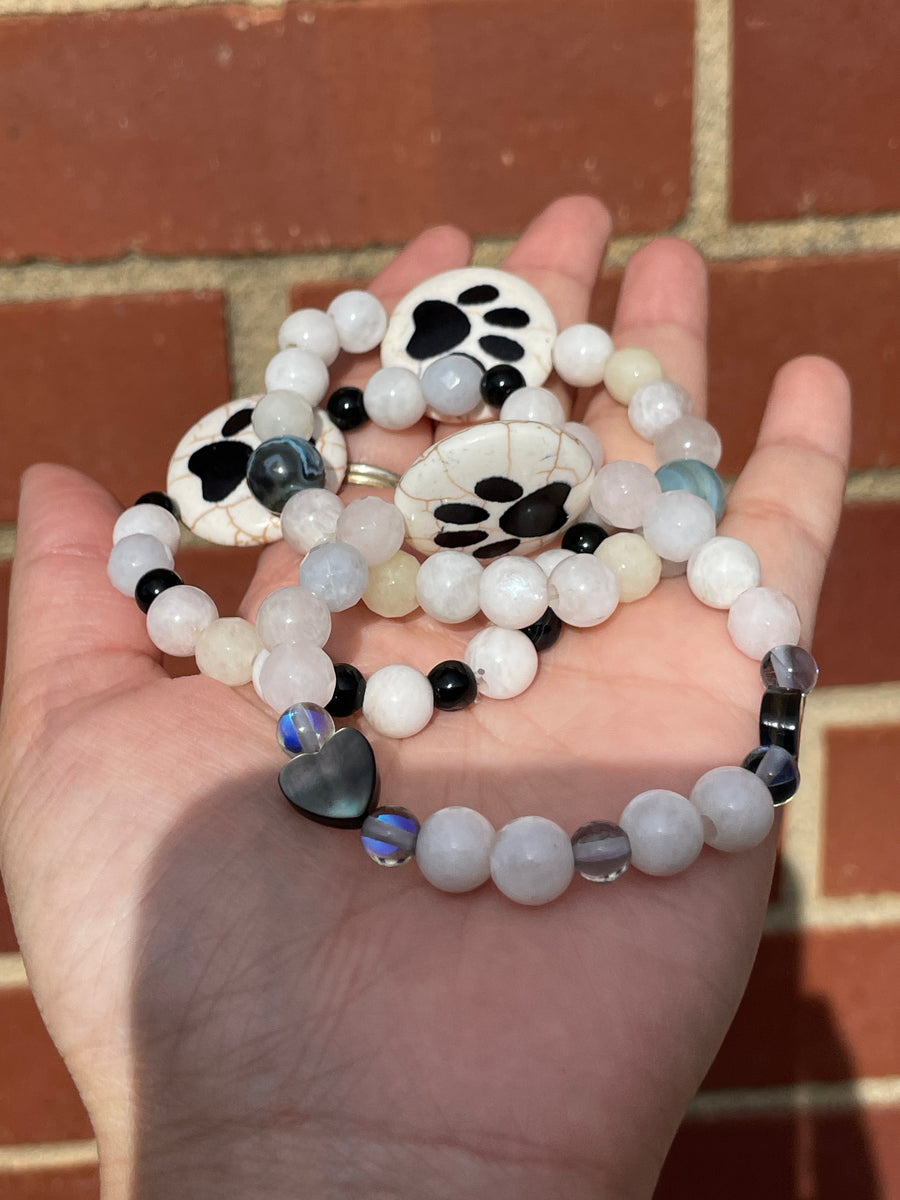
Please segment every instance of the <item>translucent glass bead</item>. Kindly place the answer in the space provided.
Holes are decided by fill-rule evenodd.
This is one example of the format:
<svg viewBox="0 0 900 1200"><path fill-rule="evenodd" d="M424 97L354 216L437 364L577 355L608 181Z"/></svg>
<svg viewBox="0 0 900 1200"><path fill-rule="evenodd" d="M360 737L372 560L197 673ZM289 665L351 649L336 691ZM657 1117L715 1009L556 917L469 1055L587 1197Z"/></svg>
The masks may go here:
<svg viewBox="0 0 900 1200"><path fill-rule="evenodd" d="M640 599L651 593L658 583L661 575L661 562L659 556L642 536L629 532L622 532L610 536L601 543L595 553L595 557L608 566L613 572L617 580L620 602L627 603Z"/></svg>
<svg viewBox="0 0 900 1200"><path fill-rule="evenodd" d="M724 515L726 504L726 493L724 484L715 470L699 460L683 459L664 464L655 472L663 493L678 490L688 491L706 501L714 511L717 524Z"/></svg>
<svg viewBox="0 0 900 1200"><path fill-rule="evenodd" d="M295 347L289 347L276 353L267 365L264 378L266 393L285 389L297 393L313 407L319 404L326 394L329 382L328 368L318 356L306 350Z"/></svg>
<svg viewBox="0 0 900 1200"><path fill-rule="evenodd" d="M804 694L797 690L770 689L765 692L761 702L759 719L760 745L772 745L784 748L795 759L799 752L801 726L804 702Z"/></svg>
<svg viewBox="0 0 900 1200"><path fill-rule="evenodd" d="M369 292L354 289L343 292L332 301L327 311L334 321L342 349L353 354L366 353L374 349L383 340L387 327L387 314L381 302Z"/></svg>
<svg viewBox="0 0 900 1200"><path fill-rule="evenodd" d="M430 556L420 565L416 581L417 599L424 611L442 623L455 624L468 620L480 611L479 586L483 568L480 562L470 555L457 550L442 550Z"/></svg>
<svg viewBox="0 0 900 1200"><path fill-rule="evenodd" d="M538 619L548 607L549 589L547 577L538 565L528 558L517 556L507 556L489 562L482 571L479 594L481 611L494 625L509 629L520 629Z"/></svg>
<svg viewBox="0 0 900 1200"><path fill-rule="evenodd" d="M594 882L611 882L619 878L627 869L631 860L631 849L628 836L620 826L606 821L593 821L579 828L572 836L571 840L573 849L575 869L587 880Z"/></svg>
<svg viewBox="0 0 900 1200"><path fill-rule="evenodd" d="M470 706L477 699L477 683L473 672L466 664L458 660L446 660L433 667L427 677L432 688L435 707L443 711L460 711Z"/></svg>
<svg viewBox="0 0 900 1200"><path fill-rule="evenodd" d="M526 386L526 381L519 369L510 364L500 363L489 368L482 376L480 386L481 394L486 403L495 408L500 408L511 393Z"/></svg>
<svg viewBox="0 0 900 1200"><path fill-rule="evenodd" d="M234 688L251 682L254 660L263 646L254 625L239 617L227 617L214 620L198 634L194 652L198 669L203 674Z"/></svg>
<svg viewBox="0 0 900 1200"><path fill-rule="evenodd" d="M708 771L697 782L689 798L701 817L706 843L720 851L737 852L752 848L764 840L772 826L774 818L774 807L768 789L759 777L741 767L723 766Z"/></svg>
<svg viewBox="0 0 900 1200"><path fill-rule="evenodd" d="M256 616L256 628L264 646L270 650L278 645L298 641L310 641L321 648L330 637L332 625L331 614L326 604L316 595L307 588L295 585L277 589L269 594L262 602Z"/></svg>
<svg viewBox="0 0 900 1200"><path fill-rule="evenodd" d="M375 671L368 679L362 708L363 714L375 730L385 736L399 739L413 736L422 730L432 718L434 706L432 688L426 676L415 668L402 664L390 664Z"/></svg>
<svg viewBox="0 0 900 1200"><path fill-rule="evenodd" d="M491 852L490 863L491 876L498 889L511 900L526 905L538 905L551 902L564 892L571 882L574 872L574 856L570 838L558 824L542 816L526 816L511 821L498 832Z"/></svg>
<svg viewBox="0 0 900 1200"><path fill-rule="evenodd" d="M275 513L280 513L291 496L307 488L322 489L325 481L325 466L321 454L311 442L298 437L280 436L263 441L253 450L247 464L246 482L251 492L264 507Z"/></svg>
<svg viewBox="0 0 900 1200"><path fill-rule="evenodd" d="M292 313L282 322L277 337L279 350L295 347L305 350L317 356L328 367L334 362L340 349L338 334L333 320L328 314L318 309L306 308Z"/></svg>
<svg viewBox="0 0 900 1200"><path fill-rule="evenodd" d="M347 543L335 542L316 545L308 553L299 568L299 583L319 596L332 612L339 612L350 608L360 600L368 585L368 567L361 553Z"/></svg>
<svg viewBox="0 0 900 1200"><path fill-rule="evenodd" d="M646 513L643 528L643 535L652 548L662 557L675 561L686 561L696 549L715 535L716 525L715 514L707 502L688 492L682 491L670 491L662 494Z"/></svg>
<svg viewBox="0 0 900 1200"><path fill-rule="evenodd" d="M480 386L482 370L471 357L460 354L450 354L431 363L422 374L421 386L425 401L435 412L447 417L457 417L465 415L480 405L482 401Z"/></svg>
<svg viewBox="0 0 900 1200"><path fill-rule="evenodd" d="M629 423L638 435L650 442L665 428L680 417L690 414L692 406L690 396L684 388L670 380L658 379L639 387L632 396L628 408Z"/></svg>
<svg viewBox="0 0 900 1200"><path fill-rule="evenodd" d="M369 567L368 583L362 598L363 602L372 612L387 618L400 618L418 609L416 585L419 568L418 560L406 551L398 550L388 561Z"/></svg>
<svg viewBox="0 0 900 1200"><path fill-rule="evenodd" d="M582 628L594 626L607 619L615 610L619 601L619 592L616 577L613 571L595 555L583 555L579 554L563 561L553 570L549 578L550 594L550 605L565 624Z"/></svg>
<svg viewBox="0 0 900 1200"><path fill-rule="evenodd" d="M335 732L334 722L330 714L319 704L294 704L282 713L276 724L276 733L279 744L288 756L293 756L303 753L312 753L320 749Z"/></svg>
<svg viewBox="0 0 900 1200"><path fill-rule="evenodd" d="M715 428L708 422L698 417L688 415L679 418L660 431L654 440L654 446L658 460L661 464L684 458L698 460L713 468L717 467L721 458L722 449L721 440Z"/></svg>
<svg viewBox="0 0 900 1200"><path fill-rule="evenodd" d="M603 466L604 456L602 444L596 434L587 425L573 421L567 421L563 426L563 430L582 444L591 455L596 470Z"/></svg>
<svg viewBox="0 0 900 1200"><path fill-rule="evenodd" d="M762 659L760 672L763 684L767 688L777 687L798 690L807 695L815 687L818 677L819 669L813 656L805 649L797 645L780 645L769 650Z"/></svg>
<svg viewBox="0 0 900 1200"><path fill-rule="evenodd" d="M503 421L538 421L557 428L562 428L568 418L562 404L555 394L548 389L541 387L530 387L526 386L511 394L500 409L499 418Z"/></svg>
<svg viewBox="0 0 900 1200"><path fill-rule="evenodd" d="M314 426L314 409L298 392L283 390L268 392L257 404L253 412L252 423L253 431L261 441L283 436L294 436L308 440L313 436Z"/></svg>
<svg viewBox="0 0 900 1200"><path fill-rule="evenodd" d="M125 537L135 534L145 534L156 538L174 554L178 550L180 538L180 525L174 515L161 506L148 503L139 503L122 512L116 522L113 531L113 544L115 545Z"/></svg>
<svg viewBox="0 0 900 1200"><path fill-rule="evenodd" d="M424 877L436 888L451 893L460 893L479 887L491 876L490 856L496 833L490 822L481 814L469 807L453 806L438 810L423 822L416 842L416 861Z"/></svg>
<svg viewBox="0 0 900 1200"><path fill-rule="evenodd" d="M688 561L687 570L688 583L695 596L705 604L716 609L729 609L743 592L759 585L761 574L759 559L750 545L739 539L721 536L711 538L693 552Z"/></svg>
<svg viewBox="0 0 900 1200"><path fill-rule="evenodd" d="M154 568L139 579L134 592L136 602L141 611L146 613L157 596L169 588L183 584L183 579L173 570L166 568Z"/></svg>
<svg viewBox="0 0 900 1200"><path fill-rule="evenodd" d="M773 647L796 642L802 630L799 615L792 601L782 592L767 587L753 587L743 592L730 607L728 618L728 630L736 647L751 658L761 659Z"/></svg>
<svg viewBox="0 0 900 1200"><path fill-rule="evenodd" d="M465 662L473 671L482 695L495 699L509 699L522 693L530 686L537 672L538 660L537 651L528 637L519 631L490 626L478 633L469 641L465 654Z"/></svg>
<svg viewBox="0 0 900 1200"><path fill-rule="evenodd" d="M604 465L597 473L591 488L591 503L598 514L613 526L621 529L632 530L641 526L650 507L660 496L661 488L653 472L642 464L621 460Z"/></svg>
<svg viewBox="0 0 900 1200"><path fill-rule="evenodd" d="M112 547L107 564L107 574L114 587L123 594L133 598L139 580L150 571L159 568L173 569L174 556L171 550L156 537L146 533L132 533L124 536Z"/></svg>
<svg viewBox="0 0 900 1200"><path fill-rule="evenodd" d="M212 599L200 589L187 585L180 585L165 590L154 599L147 612L147 632L153 644L164 653L179 657L187 657L194 653L197 638L203 629L218 618L218 611Z"/></svg>
<svg viewBox="0 0 900 1200"><path fill-rule="evenodd" d="M366 682L361 672L353 664L343 663L335 663L335 688L331 699L325 708L334 717L347 717L361 710L365 694Z"/></svg>
<svg viewBox="0 0 900 1200"><path fill-rule="evenodd" d="M349 502L343 510L336 524L335 533L337 540L355 547L363 556L369 566L386 562L393 557L402 546L406 532L403 516L394 504L374 496L367 496Z"/></svg>
<svg viewBox="0 0 900 1200"><path fill-rule="evenodd" d="M578 554L593 554L608 535L603 528L593 522L579 522L567 528L562 539L562 548Z"/></svg>
<svg viewBox="0 0 900 1200"><path fill-rule="evenodd" d="M604 373L604 385L611 396L619 402L627 405L638 388L663 377L663 371L660 363L650 351L640 348L626 348L613 352L606 363Z"/></svg>
<svg viewBox="0 0 900 1200"><path fill-rule="evenodd" d="M561 634L562 622L558 616L549 606L537 620L520 631L529 639L539 653L552 647L558 640Z"/></svg>
<svg viewBox="0 0 900 1200"><path fill-rule="evenodd" d="M800 774L797 760L784 747L774 746L760 746L749 753L741 764L742 768L757 775L767 787L774 805L779 806L791 798L796 792L800 783Z"/></svg>
<svg viewBox="0 0 900 1200"><path fill-rule="evenodd" d="M328 540L334 536L338 520L343 510L343 504L337 495L324 488L309 488L296 493L288 499L281 513L281 528L284 539L292 549L304 554L320 543Z"/></svg>
<svg viewBox="0 0 900 1200"><path fill-rule="evenodd" d="M278 714L297 704L315 703L324 707L333 695L335 683L334 667L327 654L311 642L295 642L278 645L270 651L259 672L259 691L264 701Z"/></svg>
<svg viewBox="0 0 900 1200"><path fill-rule="evenodd" d="M407 809L400 807L386 807L376 809L366 817L361 830L361 837L363 848L372 860L382 866L394 866L403 864L414 856L420 827L418 821Z"/></svg>
<svg viewBox="0 0 900 1200"><path fill-rule="evenodd" d="M566 383L574 387L594 387L603 382L606 365L614 349L612 338L606 331L594 324L580 323L569 327L558 334L552 351L553 365L558 375Z"/></svg>
<svg viewBox="0 0 900 1200"><path fill-rule="evenodd" d="M644 873L661 876L673 875L687 868L698 856L703 846L704 836L703 824L699 812L685 796L663 789L655 789L640 794L629 802L622 814L620 823L630 840L633 865Z"/></svg>
<svg viewBox="0 0 900 1200"><path fill-rule="evenodd" d="M385 367L375 372L366 385L364 396L365 411L371 420L381 428L391 430L403 430L415 425L425 414L427 405L421 382L413 372L403 367Z"/></svg>

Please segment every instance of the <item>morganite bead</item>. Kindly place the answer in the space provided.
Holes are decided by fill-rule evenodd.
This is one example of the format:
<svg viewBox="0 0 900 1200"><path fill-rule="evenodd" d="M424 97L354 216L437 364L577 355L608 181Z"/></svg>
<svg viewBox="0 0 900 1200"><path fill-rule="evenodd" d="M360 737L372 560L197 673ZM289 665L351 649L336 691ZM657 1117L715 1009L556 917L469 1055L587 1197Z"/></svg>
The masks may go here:
<svg viewBox="0 0 900 1200"><path fill-rule="evenodd" d="M794 690L807 694L815 687L818 678L819 668L813 656L805 649L797 645L786 645L775 646L766 653L761 663L761 678L764 686L768 689L777 687Z"/></svg>
<svg viewBox="0 0 900 1200"><path fill-rule="evenodd" d="M726 490L722 480L715 470L699 460L685 459L666 463L655 472L663 492L678 490L687 491L705 500L715 512L717 523L724 515L726 504Z"/></svg>
<svg viewBox="0 0 900 1200"><path fill-rule="evenodd" d="M590 491L591 504L601 518L615 527L628 530L636 529L644 523L646 513L661 494L660 484L651 470L642 464L621 460L602 466L596 475Z"/></svg>
<svg viewBox="0 0 900 1200"><path fill-rule="evenodd" d="M122 512L116 522L113 531L113 544L115 545L125 537L134 534L144 534L154 537L165 545L173 554L178 550L180 538L180 529L179 522L172 513L161 506L149 503L139 503Z"/></svg>
<svg viewBox="0 0 900 1200"><path fill-rule="evenodd" d="M662 464L681 459L691 459L700 461L713 468L717 467L721 458L722 448L721 440L715 428L708 422L698 417L687 415L677 419L658 433L653 441L658 461Z"/></svg>
<svg viewBox="0 0 900 1200"><path fill-rule="evenodd" d="M574 857L570 838L558 824L542 816L526 816L509 822L497 834L490 856L491 876L498 889L511 900L526 905L537 905L551 902L566 890L574 874Z"/></svg>
<svg viewBox="0 0 900 1200"><path fill-rule="evenodd" d="M654 789L640 794L632 799L623 812L619 822L631 842L632 864L644 873L661 876L673 875L687 868L698 856L703 846L704 832L701 816L689 799L675 792L663 789Z"/></svg>
<svg viewBox="0 0 900 1200"><path fill-rule="evenodd" d="M606 821L593 821L579 828L572 836L575 869L587 880L593 882L611 882L619 878L629 866L631 859L631 848L627 834L619 825Z"/></svg>
<svg viewBox="0 0 900 1200"><path fill-rule="evenodd" d="M646 540L660 556L675 561L686 561L696 549L715 535L716 529L715 513L707 502L688 492L682 491L663 492L648 511L644 520L643 533Z"/></svg>
<svg viewBox="0 0 900 1200"><path fill-rule="evenodd" d="M662 367L657 358L648 350L640 348L626 348L614 351L606 362L603 381L609 394L620 403L628 404L636 391L641 387L663 377Z"/></svg>
<svg viewBox="0 0 900 1200"><path fill-rule="evenodd" d="M197 639L202 630L218 618L218 611L212 599L200 589L189 585L179 585L165 590L154 599L147 612L147 632L154 645L163 652L178 657L185 657L193 655Z"/></svg>
<svg viewBox="0 0 900 1200"><path fill-rule="evenodd" d="M557 547L540 553L532 560L540 567L548 578L555 567L561 562L574 556L575 551L561 547Z"/></svg>
<svg viewBox="0 0 900 1200"><path fill-rule="evenodd" d="M372 294L363 290L351 289L340 294L331 303L327 311L335 324L342 349L353 354L367 353L375 348L384 338L388 320L386 312L380 301Z"/></svg>
<svg viewBox="0 0 900 1200"><path fill-rule="evenodd" d="M316 544L308 553L299 568L299 582L322 599L331 612L339 612L351 607L360 600L368 585L368 567L362 554L354 547L342 542Z"/></svg>
<svg viewBox="0 0 900 1200"><path fill-rule="evenodd" d="M326 653L312 642L293 642L275 646L269 653L259 671L259 693L265 702L278 714L297 704L313 703L323 707L328 704L333 694L335 683L335 674L332 662Z"/></svg>
<svg viewBox="0 0 900 1200"><path fill-rule="evenodd" d="M336 524L335 535L338 541L354 546L363 556L369 566L386 562L393 557L402 546L406 533L403 517L394 504L373 495L350 501L343 510Z"/></svg>
<svg viewBox="0 0 900 1200"><path fill-rule="evenodd" d="M367 680L362 709L363 714L376 731L388 737L399 738L410 737L421 731L432 718L434 706L432 687L426 676L415 668L404 664L390 664L375 671Z"/></svg>
<svg viewBox="0 0 900 1200"><path fill-rule="evenodd" d="M313 307L292 312L282 323L278 332L277 339L279 350L295 347L305 350L317 356L328 366L334 362L340 349L338 334L333 319L326 313Z"/></svg>
<svg viewBox="0 0 900 1200"><path fill-rule="evenodd" d="M490 626L475 635L469 642L463 659L474 673L481 694L493 699L509 699L522 693L530 686L536 674L538 665L538 654L531 640L521 631Z"/></svg>
<svg viewBox="0 0 900 1200"><path fill-rule="evenodd" d="M619 602L619 591L616 576L612 569L595 554L576 554L556 565L549 578L550 594L550 606L564 623L581 628L594 626L605 620L613 613Z"/></svg>
<svg viewBox="0 0 900 1200"><path fill-rule="evenodd" d="M603 381L606 365L615 348L609 334L599 326L589 323L581 323L569 327L558 334L552 352L553 365L560 378L566 383L575 387L595 387Z"/></svg>
<svg viewBox="0 0 900 1200"><path fill-rule="evenodd" d="M547 388L526 386L512 393L502 405L499 415L501 421L537 421L561 429L566 423L567 415L558 397Z"/></svg>
<svg viewBox="0 0 900 1200"><path fill-rule="evenodd" d="M314 435L314 410L310 403L297 392L285 390L270 391L262 397L253 411L252 424L253 431L261 441L283 436L293 436L308 440Z"/></svg>
<svg viewBox="0 0 900 1200"><path fill-rule="evenodd" d="M480 580L483 570L481 563L470 555L457 550L442 550L430 556L420 565L416 581L417 599L424 611L442 623L455 624L469 619L478 613L480 605Z"/></svg>
<svg viewBox="0 0 900 1200"><path fill-rule="evenodd" d="M132 533L124 536L113 546L108 559L107 574L114 587L125 595L132 597L141 578L152 570L159 568L173 569L174 557L172 550L155 536L148 533Z"/></svg>
<svg viewBox="0 0 900 1200"><path fill-rule="evenodd" d="M628 406L628 417L633 429L644 439L651 441L665 428L680 417L691 413L692 404L688 392L677 383L667 379L659 379L643 385L634 392Z"/></svg>
<svg viewBox="0 0 900 1200"><path fill-rule="evenodd" d="M276 353L267 365L264 378L266 393L284 390L296 392L312 406L318 405L327 392L329 381L328 368L318 356L306 350L295 347L289 347Z"/></svg>
<svg viewBox="0 0 900 1200"><path fill-rule="evenodd" d="M369 567L368 584L362 598L364 603L372 612L387 618L398 618L413 612L418 606L416 587L419 564L414 556L399 549L389 560Z"/></svg>
<svg viewBox="0 0 900 1200"><path fill-rule="evenodd" d="M254 659L264 647L255 627L250 622L238 617L214 619L198 636L194 651L198 669L202 674L233 687L252 682Z"/></svg>
<svg viewBox="0 0 900 1200"><path fill-rule="evenodd" d="M783 592L765 587L753 587L741 593L731 606L728 618L728 631L736 647L750 657L760 659L773 647L796 642L800 636L801 626L800 617L794 604Z"/></svg>
<svg viewBox="0 0 900 1200"><path fill-rule="evenodd" d="M721 766L706 772L697 782L690 796L690 801L701 815L706 843L721 851L736 852L752 848L764 840L774 821L774 809L771 796L764 782L756 775L738 766Z"/></svg>
<svg viewBox="0 0 900 1200"><path fill-rule="evenodd" d="M305 554L315 545L328 540L334 536L338 520L343 510L343 503L337 495L324 488L309 488L296 493L286 502L281 515L281 528L284 539L292 549Z"/></svg>
<svg viewBox="0 0 900 1200"><path fill-rule="evenodd" d="M596 470L603 466L604 457L602 445L598 436L585 424L574 421L567 421L563 426L563 430L580 442L591 455Z"/></svg>
<svg viewBox="0 0 900 1200"><path fill-rule="evenodd" d="M389 430L403 430L416 424L424 415L427 407L420 380L412 371L403 367L386 367L375 372L366 384L364 392L364 404L366 415L379 427Z"/></svg>
<svg viewBox="0 0 900 1200"><path fill-rule="evenodd" d="M522 629L538 619L548 607L548 579L540 567L530 559L519 556L507 556L488 563L483 570L480 581L480 607L485 616L495 625L509 629Z"/></svg>
<svg viewBox="0 0 900 1200"><path fill-rule="evenodd" d="M332 624L331 614L326 604L307 588L295 585L277 589L268 595L262 602L257 613L255 624L263 645L270 650L280 644L298 641L310 641L321 648L330 637Z"/></svg>
<svg viewBox="0 0 900 1200"><path fill-rule="evenodd" d="M416 860L423 875L435 888L452 893L464 892L479 887L491 876L491 850L496 836L494 828L484 816L473 809L461 806L439 809L422 823L416 843Z"/></svg>
<svg viewBox="0 0 900 1200"><path fill-rule="evenodd" d="M729 609L743 592L760 584L761 569L758 557L750 545L739 539L715 535L693 552L688 561L687 570L688 583L695 596L705 604L716 609Z"/></svg>
<svg viewBox="0 0 900 1200"><path fill-rule="evenodd" d="M621 532L604 539L594 552L594 556L609 567L615 575L618 585L620 601L627 603L643 598L655 588L660 579L661 563L659 556L641 535L628 532Z"/></svg>
<svg viewBox="0 0 900 1200"><path fill-rule="evenodd" d="M482 403L481 388L482 369L469 356L461 354L449 354L431 363L422 374L421 386L426 404L442 416L457 417L467 414Z"/></svg>

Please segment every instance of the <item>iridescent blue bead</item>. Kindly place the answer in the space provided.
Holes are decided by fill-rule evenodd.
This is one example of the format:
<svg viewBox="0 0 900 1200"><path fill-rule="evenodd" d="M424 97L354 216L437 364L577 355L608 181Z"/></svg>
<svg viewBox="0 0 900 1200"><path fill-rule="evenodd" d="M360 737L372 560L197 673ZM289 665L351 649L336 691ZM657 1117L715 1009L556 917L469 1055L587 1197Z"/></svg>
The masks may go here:
<svg viewBox="0 0 900 1200"><path fill-rule="evenodd" d="M748 753L741 766L757 775L766 785L776 806L783 804L795 794L800 784L800 775L797 761L784 747L774 746L761 746Z"/></svg>
<svg viewBox="0 0 900 1200"><path fill-rule="evenodd" d="M799 752L801 723L803 710L804 696L800 690L776 689L768 689L764 695L760 706L759 727L761 745L778 746L783 748L796 759Z"/></svg>
<svg viewBox="0 0 900 1200"><path fill-rule="evenodd" d="M332 717L321 706L311 703L295 705L285 711L278 719L276 730L279 743L284 751L291 757L304 753L312 753L320 750L335 732L335 726Z"/></svg>
<svg viewBox="0 0 900 1200"><path fill-rule="evenodd" d="M655 473L663 492L680 490L689 492L706 501L714 511L717 524L724 515L726 503L726 492L721 478L716 471L705 463L694 459L686 459L672 461L660 467Z"/></svg>
<svg viewBox="0 0 900 1200"><path fill-rule="evenodd" d="M310 488L323 488L325 484L325 466L321 455L312 443L300 437L282 436L262 441L252 453L248 462L246 478L250 490L260 503L271 512L280 513L288 499L297 492Z"/></svg>
<svg viewBox="0 0 900 1200"><path fill-rule="evenodd" d="M795 689L807 695L815 686L818 678L819 668L813 656L805 649L796 645L782 645L773 648L766 653L761 662L760 671L763 684L767 688Z"/></svg>
<svg viewBox="0 0 900 1200"><path fill-rule="evenodd" d="M400 865L413 857L420 825L416 818L403 807L385 807L377 809L366 817L361 830L362 845L368 855L379 865L388 866Z"/></svg>

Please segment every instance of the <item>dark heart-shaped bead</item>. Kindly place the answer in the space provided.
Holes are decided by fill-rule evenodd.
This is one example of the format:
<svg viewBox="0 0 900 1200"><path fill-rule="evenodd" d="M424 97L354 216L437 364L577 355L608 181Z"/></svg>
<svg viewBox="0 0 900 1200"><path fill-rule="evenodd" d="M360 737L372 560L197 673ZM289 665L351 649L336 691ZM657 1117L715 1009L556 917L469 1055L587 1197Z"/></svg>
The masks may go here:
<svg viewBox="0 0 900 1200"><path fill-rule="evenodd" d="M318 752L300 754L290 760L279 772L279 784L284 795L301 814L319 823L342 828L360 828L369 812L378 805L379 780L374 753L365 736L351 726L337 731Z"/></svg>

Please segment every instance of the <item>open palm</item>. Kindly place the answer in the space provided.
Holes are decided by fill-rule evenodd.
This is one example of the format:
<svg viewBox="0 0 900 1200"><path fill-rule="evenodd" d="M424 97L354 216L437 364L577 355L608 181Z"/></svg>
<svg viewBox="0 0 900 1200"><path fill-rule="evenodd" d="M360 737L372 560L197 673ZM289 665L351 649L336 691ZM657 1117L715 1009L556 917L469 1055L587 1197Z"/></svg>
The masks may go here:
<svg viewBox="0 0 900 1200"><path fill-rule="evenodd" d="M541 909L518 908L490 886L458 897L431 890L413 865L387 872L367 861L355 835L301 821L280 796L275 780L282 760L268 715L250 689L231 690L202 677L169 679L147 639L140 612L109 586L104 570L118 505L94 483L65 468L37 467L25 478L14 576L2 750L2 865L34 994L83 1095L98 1134L106 1200L123 1196L648 1197L676 1126L731 1020L756 951L771 873L776 833L754 851L730 857L707 849L684 875L660 880L632 871L609 887L576 880L561 899ZM657 786L685 792L708 767L737 762L756 744L759 668L732 647L722 614L702 607L676 578L592 630L566 629L526 693L510 702L484 701L461 713L440 713L420 736L400 743L373 737L385 803L407 806L421 819L445 804L470 804L499 826L515 816L540 812L571 830L591 819L615 819L633 794ZM764 581L795 598L809 639L822 573L840 511L849 425L846 381L831 363L802 358L777 376L757 448L733 492L722 531L749 540L761 557ZM704 266L688 245L665 239L636 253L627 269L614 331L617 343L648 346L704 410L706 301ZM573 198L551 206L519 241L506 264L542 290L562 327L583 319L608 232L607 214L593 201ZM391 623L357 610L337 622L328 652L368 673L391 661L425 669L461 653L475 626L443 627L421 614ZM416 239L372 286L388 306L428 275L466 264L470 247L461 232L441 228ZM608 458L651 459L618 405L602 393L567 397L575 416L598 431ZM352 458L402 470L436 435L426 424L393 436L370 427L351 436ZM266 550L244 606L248 616L271 589L296 581L296 556L283 544Z"/></svg>

